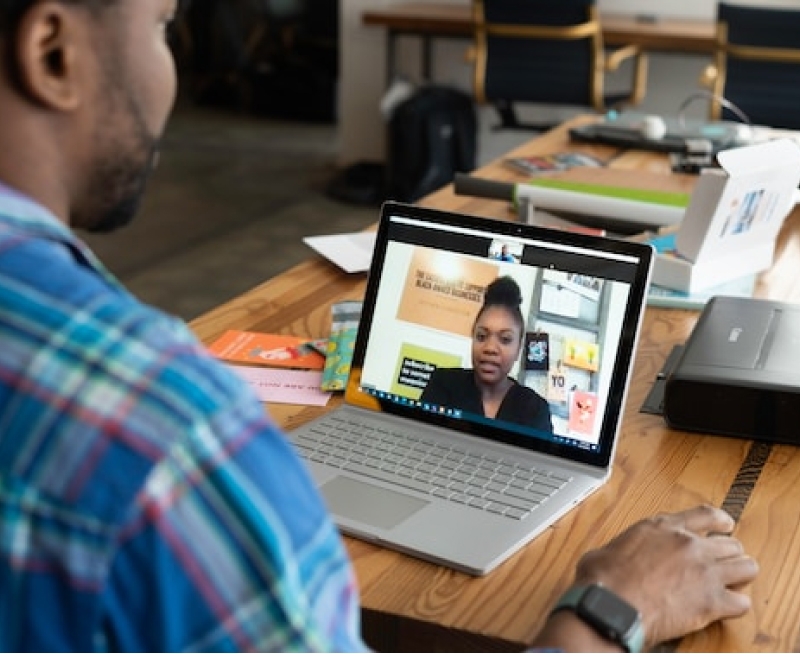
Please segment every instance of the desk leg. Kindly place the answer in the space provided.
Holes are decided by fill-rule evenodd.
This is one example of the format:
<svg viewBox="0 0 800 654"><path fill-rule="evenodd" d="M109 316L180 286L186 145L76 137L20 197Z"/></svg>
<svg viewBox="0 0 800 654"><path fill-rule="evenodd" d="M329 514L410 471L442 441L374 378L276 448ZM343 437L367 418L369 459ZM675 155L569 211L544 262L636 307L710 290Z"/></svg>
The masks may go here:
<svg viewBox="0 0 800 654"><path fill-rule="evenodd" d="M432 39L426 35L421 36L422 42L422 76L423 81L429 82L433 80L432 73Z"/></svg>
<svg viewBox="0 0 800 654"><path fill-rule="evenodd" d="M386 79L386 86L389 87L394 80L396 73L396 56L397 38L403 34L400 30L389 29L387 33ZM433 44L431 36L423 34L419 37L421 41L421 65L422 81L427 82L432 81L432 54Z"/></svg>
<svg viewBox="0 0 800 654"><path fill-rule="evenodd" d="M386 87L388 88L394 80L395 72L395 60L396 56L395 52L398 33L395 29L389 29L387 37L387 51L386 74Z"/></svg>

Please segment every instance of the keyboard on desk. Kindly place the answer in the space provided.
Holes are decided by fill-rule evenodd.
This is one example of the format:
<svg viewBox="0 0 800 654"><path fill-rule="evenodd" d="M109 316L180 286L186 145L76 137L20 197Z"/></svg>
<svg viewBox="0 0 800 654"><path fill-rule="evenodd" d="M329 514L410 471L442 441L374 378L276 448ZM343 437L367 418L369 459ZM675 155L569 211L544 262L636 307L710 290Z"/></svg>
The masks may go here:
<svg viewBox="0 0 800 654"><path fill-rule="evenodd" d="M570 477L497 456L470 452L465 448L445 445L416 435L394 432L384 427L369 426L336 416L328 416L305 433L292 436L300 455L308 460L356 473L360 475L520 520L569 482Z"/></svg>

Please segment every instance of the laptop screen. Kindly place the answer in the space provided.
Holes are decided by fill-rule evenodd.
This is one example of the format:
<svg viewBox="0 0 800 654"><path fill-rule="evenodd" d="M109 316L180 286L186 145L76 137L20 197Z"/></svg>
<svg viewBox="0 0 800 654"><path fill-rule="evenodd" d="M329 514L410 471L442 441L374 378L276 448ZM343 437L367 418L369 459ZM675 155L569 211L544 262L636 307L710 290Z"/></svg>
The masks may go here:
<svg viewBox="0 0 800 654"><path fill-rule="evenodd" d="M645 245L425 209L387 202L383 207L346 397L350 404L399 414L471 434L603 466L609 462L620 420L651 267L652 249Z"/></svg>

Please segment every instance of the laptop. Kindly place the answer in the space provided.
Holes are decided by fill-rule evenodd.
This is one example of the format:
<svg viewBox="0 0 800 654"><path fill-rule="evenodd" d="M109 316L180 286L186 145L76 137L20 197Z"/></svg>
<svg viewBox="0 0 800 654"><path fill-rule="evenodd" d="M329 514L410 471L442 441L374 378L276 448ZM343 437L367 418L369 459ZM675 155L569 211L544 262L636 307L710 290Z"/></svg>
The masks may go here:
<svg viewBox="0 0 800 654"><path fill-rule="evenodd" d="M477 576L489 572L605 483L610 476L653 260L653 250L649 245L448 212L388 201L383 205L343 405L288 433L304 458L341 532ZM438 368L472 370L472 330L488 284L499 277L511 277L519 287L525 321L524 345L508 376L546 401L552 429L528 424L526 415L490 419L483 410L461 406L460 396L442 403L426 400L422 393Z"/></svg>
<svg viewBox="0 0 800 654"><path fill-rule="evenodd" d="M695 119L666 116L662 117L666 131L662 138L646 138L642 133L641 126L647 114L633 112L624 112L603 119L599 122L580 126L570 129L569 134L571 139L579 142L600 143L625 148L631 148L681 154L703 154L712 155L722 150L748 144L750 128L743 123L731 121L706 121Z"/></svg>

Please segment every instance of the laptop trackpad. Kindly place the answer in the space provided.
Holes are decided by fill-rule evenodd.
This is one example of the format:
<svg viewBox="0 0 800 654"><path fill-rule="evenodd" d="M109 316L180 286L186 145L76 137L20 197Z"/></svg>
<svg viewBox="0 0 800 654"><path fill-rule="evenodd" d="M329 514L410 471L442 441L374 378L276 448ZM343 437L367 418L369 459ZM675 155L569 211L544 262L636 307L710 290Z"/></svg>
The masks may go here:
<svg viewBox="0 0 800 654"><path fill-rule="evenodd" d="M322 485L320 489L331 512L337 515L388 530L396 526L428 504L428 502L364 482L359 481L346 477L338 476Z"/></svg>

